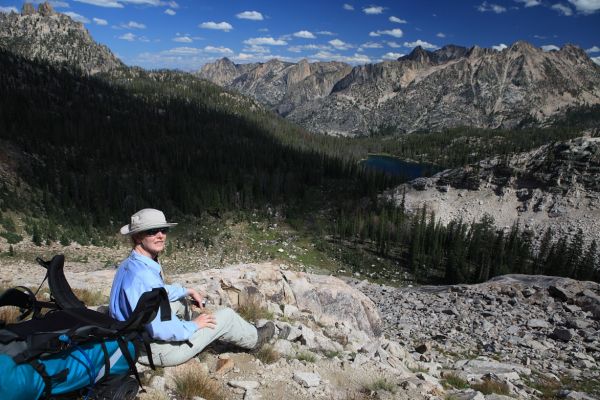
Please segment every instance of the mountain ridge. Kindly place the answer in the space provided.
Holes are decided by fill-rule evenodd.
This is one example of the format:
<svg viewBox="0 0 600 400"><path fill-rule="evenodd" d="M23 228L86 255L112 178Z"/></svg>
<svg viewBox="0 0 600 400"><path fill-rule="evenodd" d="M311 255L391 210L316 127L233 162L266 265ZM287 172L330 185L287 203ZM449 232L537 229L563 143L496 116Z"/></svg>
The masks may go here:
<svg viewBox="0 0 600 400"><path fill-rule="evenodd" d="M523 126L544 126L562 115L569 108L600 104L600 68L577 46L569 44L556 51L544 51L525 41L518 41L501 51L475 46L468 48L450 44L432 52L418 46L409 54L398 59L348 68L347 64L324 63L332 69L327 77L338 81L316 88L306 76L300 86L285 86L285 72L301 65L321 65L303 60L296 64L269 61L265 63L235 64L227 72L228 80L215 80L220 61L203 66L197 76L253 97L276 112L314 132L347 136L365 135L385 127L397 133L431 130L435 131L462 126L472 126L482 128L513 128ZM310 96L299 96L298 92L312 92ZM244 69L236 78L232 72ZM315 73L313 80L319 80L319 74ZM282 75L276 80L271 77Z"/></svg>

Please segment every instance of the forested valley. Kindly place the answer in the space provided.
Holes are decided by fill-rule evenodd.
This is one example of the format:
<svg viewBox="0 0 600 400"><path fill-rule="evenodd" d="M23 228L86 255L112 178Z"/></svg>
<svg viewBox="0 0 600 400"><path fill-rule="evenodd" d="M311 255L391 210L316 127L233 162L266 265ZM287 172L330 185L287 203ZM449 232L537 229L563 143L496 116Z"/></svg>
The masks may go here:
<svg viewBox="0 0 600 400"><path fill-rule="evenodd" d="M370 153L385 153L446 168L459 166L490 156L529 150L544 143L576 137L583 129L596 127L599 109L575 110L549 128L491 131L459 128L441 133L417 133L399 136L385 135L385 126L372 131L370 137L355 139L315 136L263 109L257 102L180 72L124 69L96 77L84 76L66 66L57 68L41 62L28 61L3 50L0 54L0 135L7 165L16 165L16 177L4 176L0 189L2 235L14 245L26 237L38 245L55 242L111 246L119 226L137 209L156 206L180 221L192 215L242 219L273 218L272 209L278 210L277 217L311 238L313 245L321 252L331 254L349 267L342 272L366 274L374 279L444 283L480 282L504 273L540 273L599 280L597 242L585 243L580 234L568 239L546 231L537 245L533 241L534 233L515 225L507 232L497 230L489 217L478 221L456 221L444 226L425 208L416 213L406 213L403 204L393 205L378 196L385 190L400 184L402 179L364 168L360 161ZM11 216L14 211L23 216L24 230L19 230Z"/></svg>

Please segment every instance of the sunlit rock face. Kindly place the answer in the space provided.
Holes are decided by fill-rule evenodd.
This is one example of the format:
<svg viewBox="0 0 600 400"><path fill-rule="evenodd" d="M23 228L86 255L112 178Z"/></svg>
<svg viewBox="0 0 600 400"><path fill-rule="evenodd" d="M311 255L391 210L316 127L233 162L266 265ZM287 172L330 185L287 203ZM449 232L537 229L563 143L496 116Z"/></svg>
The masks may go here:
<svg viewBox="0 0 600 400"><path fill-rule="evenodd" d="M199 75L218 84L254 97L272 109L314 132L338 135L362 135L384 128L399 133L426 130L438 131L447 128L465 126L488 128L511 128L523 126L544 126L564 114L569 108L600 103L600 68L578 47L569 44L557 51L545 51L521 40L501 51L476 47L468 48L449 45L435 51L427 51L417 46L410 54L397 60L357 66L353 68L341 63L309 63L305 60L296 64L273 60L266 63L239 65L221 60L203 67Z"/></svg>
<svg viewBox="0 0 600 400"><path fill-rule="evenodd" d="M55 12L49 3L39 4L37 12L31 4L26 3L23 7L21 14L13 13L5 14L0 12L0 47L29 59L47 61L54 65L67 65L75 68L86 74L93 74L112 71L123 66L122 62L105 46L95 42L84 27L82 23L72 20L69 16Z"/></svg>

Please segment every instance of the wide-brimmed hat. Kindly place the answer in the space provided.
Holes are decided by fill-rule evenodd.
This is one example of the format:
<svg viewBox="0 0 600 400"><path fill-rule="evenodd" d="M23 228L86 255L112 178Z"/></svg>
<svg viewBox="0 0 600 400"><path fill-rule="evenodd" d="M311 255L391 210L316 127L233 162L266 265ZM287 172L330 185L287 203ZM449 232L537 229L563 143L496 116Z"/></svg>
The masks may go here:
<svg viewBox="0 0 600 400"><path fill-rule="evenodd" d="M176 226L178 223L168 223L163 212L156 209L147 208L139 211L132 215L130 224L123 226L120 230L120 234L127 235L151 229Z"/></svg>

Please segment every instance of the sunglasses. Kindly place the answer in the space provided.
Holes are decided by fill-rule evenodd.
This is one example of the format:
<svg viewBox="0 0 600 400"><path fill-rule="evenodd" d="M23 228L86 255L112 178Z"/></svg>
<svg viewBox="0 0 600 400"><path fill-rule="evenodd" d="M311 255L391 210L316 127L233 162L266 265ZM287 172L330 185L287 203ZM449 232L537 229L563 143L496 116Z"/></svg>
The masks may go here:
<svg viewBox="0 0 600 400"><path fill-rule="evenodd" d="M165 227L161 228L156 228L147 230L143 232L145 235L150 236L154 236L158 234L159 232L163 234L167 234L168 233L170 229L168 227Z"/></svg>

